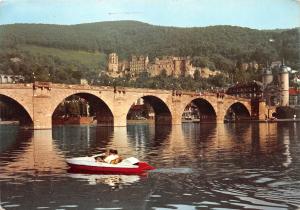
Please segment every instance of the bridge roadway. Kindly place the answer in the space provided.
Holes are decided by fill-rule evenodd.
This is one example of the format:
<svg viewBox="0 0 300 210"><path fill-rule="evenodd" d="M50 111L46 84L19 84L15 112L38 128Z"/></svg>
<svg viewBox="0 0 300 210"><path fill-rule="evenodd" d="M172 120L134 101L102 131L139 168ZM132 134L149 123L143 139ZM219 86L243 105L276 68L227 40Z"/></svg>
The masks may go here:
<svg viewBox="0 0 300 210"><path fill-rule="evenodd" d="M262 102L259 103L258 113L253 113L250 99L240 98L227 95L221 95L214 93L206 92L200 93L175 91L152 89L142 89L122 87L115 87L117 88L102 86L75 85L47 83L43 82L35 82L37 83L19 84L0 84L0 96L12 99L24 109L29 118L34 129L47 129L52 128L52 116L55 110L61 102L68 97L75 94L85 98L91 102L97 102L97 119L98 123L109 124L116 126L126 126L126 117L132 105L137 99L142 98L146 101L153 107L155 114L155 124L181 124L182 115L187 105L193 101L198 107L202 116L201 121L211 121L223 123L227 110L237 104L245 108L252 119L264 119L265 110L265 104Z"/></svg>

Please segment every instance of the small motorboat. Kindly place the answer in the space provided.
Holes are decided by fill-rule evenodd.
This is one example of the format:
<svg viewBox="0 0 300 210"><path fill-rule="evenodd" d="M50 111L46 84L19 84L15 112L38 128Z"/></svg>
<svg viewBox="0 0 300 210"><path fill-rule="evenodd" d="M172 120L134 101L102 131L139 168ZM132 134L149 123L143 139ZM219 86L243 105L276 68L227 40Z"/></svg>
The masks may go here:
<svg viewBox="0 0 300 210"><path fill-rule="evenodd" d="M87 157L82 157L72 158L66 159L67 164L70 166L70 171L73 172L83 172L92 173L113 174L140 174L146 172L146 171L156 169L147 163L142 161L140 161L134 157L130 157L123 160L119 163L115 164L111 164L104 162L98 162L94 159L99 155L93 155L95 156Z"/></svg>

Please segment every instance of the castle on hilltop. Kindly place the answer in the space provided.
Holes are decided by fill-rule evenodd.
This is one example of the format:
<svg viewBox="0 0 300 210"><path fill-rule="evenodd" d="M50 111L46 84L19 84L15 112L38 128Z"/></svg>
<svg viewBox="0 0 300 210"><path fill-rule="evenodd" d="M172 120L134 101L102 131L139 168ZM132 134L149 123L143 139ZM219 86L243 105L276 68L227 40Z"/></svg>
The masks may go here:
<svg viewBox="0 0 300 210"><path fill-rule="evenodd" d="M156 58L155 59L153 64L149 66L149 72L151 76L155 76L160 74L163 70L165 70L167 75L172 75L176 77L183 76L189 76L187 75L193 76L196 69L196 67L192 67L191 60L189 56L185 57L164 56L163 57L163 58L162 59Z"/></svg>
<svg viewBox="0 0 300 210"><path fill-rule="evenodd" d="M107 64L108 69L107 70L109 75L113 77L117 77L127 75L125 74L130 74L131 78L136 76L144 71L147 71L149 62L148 56L132 56L130 61L128 62L127 60L120 62L119 61L118 55L115 53L110 53L108 57L108 66Z"/></svg>
<svg viewBox="0 0 300 210"><path fill-rule="evenodd" d="M167 75L172 75L176 77L183 76L187 76L189 75L193 77L195 70L199 67L194 67L191 62L191 58L189 56L183 57L168 56L164 56L160 59L156 57L153 62L150 62L148 56L142 56L144 55L136 56L131 56L131 60L119 62L118 55L115 53L111 53L108 57L107 71L110 76L115 77L123 76L128 74L132 77L136 77L143 72L148 72L150 76L156 76L162 73L163 69Z"/></svg>

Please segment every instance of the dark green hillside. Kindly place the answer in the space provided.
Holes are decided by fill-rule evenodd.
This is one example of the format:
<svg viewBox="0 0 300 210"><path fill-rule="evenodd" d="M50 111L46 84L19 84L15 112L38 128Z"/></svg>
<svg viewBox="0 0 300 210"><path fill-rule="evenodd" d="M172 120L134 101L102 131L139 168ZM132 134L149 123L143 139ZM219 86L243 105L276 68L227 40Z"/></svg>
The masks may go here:
<svg viewBox="0 0 300 210"><path fill-rule="evenodd" d="M236 63L256 61L261 64L265 64L269 61L284 58L286 62L294 68L299 69L300 67L299 59L300 53L299 46L300 38L298 29L282 30L271 30L263 31L246 28L229 26L215 26L199 28L189 28L167 27L155 26L135 21L116 21L112 22L105 22L74 25L23 24L3 25L0 26L0 46L2 49L2 53L13 49L20 54L26 53L30 56L48 56L44 53L38 54L32 52L38 49L25 49L21 46L35 46L54 49L55 48L62 50L70 50L75 53L85 51L95 55L99 54L99 52L106 54L113 52L117 52L121 58L127 58L134 54L145 54L149 55L151 59L157 56L167 55L184 56L189 55L196 58L195 62L205 66L208 63L213 68L228 72L235 73ZM70 62L74 65L84 66L85 71L92 72L96 69L81 62L66 60L66 56L61 56L59 54L53 56L62 61L58 63ZM99 68L105 67L105 62L99 58ZM268 42L272 38L275 42ZM59 63L55 68L59 68ZM4 68L2 64L2 72Z"/></svg>
<svg viewBox="0 0 300 210"><path fill-rule="evenodd" d="M187 28L165 27L155 26L139 22L131 21L118 21L114 22L106 22L83 24L67 26L61 25L33 24L24 24L4 25L0 26L1 36L1 43L7 46L11 47L17 44L29 44L52 47L63 49L97 51L107 53L115 51L125 57L132 54L149 54L151 57L156 56L169 54L178 55L189 55L194 56L198 55L209 56L213 54L219 54L225 57L233 59L241 55L250 54L258 48L263 48L267 51L271 51L275 48L267 41L271 38L276 38L280 44L285 35L287 34L292 36L290 41L295 43L295 39L299 38L299 34L290 31L298 32L295 30L284 31L280 33L276 31L262 31L246 28L227 26L216 26L201 28ZM276 47L276 51L281 50Z"/></svg>

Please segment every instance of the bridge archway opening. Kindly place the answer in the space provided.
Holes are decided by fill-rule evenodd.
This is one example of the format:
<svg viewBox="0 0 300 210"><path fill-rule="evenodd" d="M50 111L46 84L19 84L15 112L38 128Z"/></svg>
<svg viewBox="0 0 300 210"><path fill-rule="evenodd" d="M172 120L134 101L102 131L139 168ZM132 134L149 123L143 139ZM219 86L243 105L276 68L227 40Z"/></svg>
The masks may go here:
<svg viewBox="0 0 300 210"><path fill-rule="evenodd" d="M193 100L186 106L182 115L182 122L199 122L203 123L208 122L216 122L216 113L212 105L206 100L201 98L198 98Z"/></svg>
<svg viewBox="0 0 300 210"><path fill-rule="evenodd" d="M13 123L14 124L18 124L22 126L31 127L33 126L33 121L31 117L24 107L19 103L15 100L7 96L0 94L0 121L5 122L9 124Z"/></svg>
<svg viewBox="0 0 300 210"><path fill-rule="evenodd" d="M113 126L113 115L110 109L106 103L99 98L91 94L85 93L78 93L67 97L58 105L52 115L52 124L56 125L63 124L94 124L106 126Z"/></svg>
<svg viewBox="0 0 300 210"><path fill-rule="evenodd" d="M145 96L140 98L135 102L134 102L130 108L130 109L127 114L127 123L137 122L154 123L157 125L170 125L172 122L172 118L171 113L168 107L165 103L165 102L158 98L159 97L151 96Z"/></svg>
<svg viewBox="0 0 300 210"><path fill-rule="evenodd" d="M233 122L249 120L251 119L251 116L248 110L245 105L239 102L236 102L230 106L226 112L226 114L224 120L226 122Z"/></svg>

